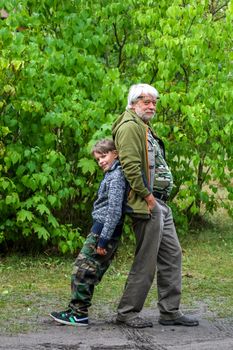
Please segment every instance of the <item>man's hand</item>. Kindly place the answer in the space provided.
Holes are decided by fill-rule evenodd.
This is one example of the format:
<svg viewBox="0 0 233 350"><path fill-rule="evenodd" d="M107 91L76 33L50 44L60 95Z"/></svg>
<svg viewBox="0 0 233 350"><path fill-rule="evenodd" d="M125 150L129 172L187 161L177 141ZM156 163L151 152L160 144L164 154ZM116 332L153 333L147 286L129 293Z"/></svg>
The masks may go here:
<svg viewBox="0 0 233 350"><path fill-rule="evenodd" d="M106 255L107 254L107 250L105 248L97 247L97 254L101 255L102 256Z"/></svg>
<svg viewBox="0 0 233 350"><path fill-rule="evenodd" d="M150 194L148 195L144 198L146 201L148 205L150 211L154 208L156 204L156 200L154 196L152 195L154 194Z"/></svg>

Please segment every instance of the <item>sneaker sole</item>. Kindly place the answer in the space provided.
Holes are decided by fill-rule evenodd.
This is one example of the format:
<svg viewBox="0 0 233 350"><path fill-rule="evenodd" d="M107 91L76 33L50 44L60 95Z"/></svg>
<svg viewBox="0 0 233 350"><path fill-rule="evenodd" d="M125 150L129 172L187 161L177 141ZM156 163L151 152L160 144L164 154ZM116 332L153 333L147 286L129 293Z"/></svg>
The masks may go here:
<svg viewBox="0 0 233 350"><path fill-rule="evenodd" d="M74 323L59 319L50 314L48 315L55 320L57 322L61 324L63 324L73 326L80 326L85 327L89 325L88 323L80 323L76 322Z"/></svg>

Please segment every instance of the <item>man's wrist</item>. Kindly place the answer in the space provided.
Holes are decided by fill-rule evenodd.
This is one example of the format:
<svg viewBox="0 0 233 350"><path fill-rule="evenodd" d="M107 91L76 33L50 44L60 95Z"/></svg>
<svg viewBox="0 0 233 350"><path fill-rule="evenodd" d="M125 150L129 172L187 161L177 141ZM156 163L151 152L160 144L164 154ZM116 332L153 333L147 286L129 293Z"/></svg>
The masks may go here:
<svg viewBox="0 0 233 350"><path fill-rule="evenodd" d="M151 193L150 193L143 198L147 201L149 201L154 198L153 194Z"/></svg>

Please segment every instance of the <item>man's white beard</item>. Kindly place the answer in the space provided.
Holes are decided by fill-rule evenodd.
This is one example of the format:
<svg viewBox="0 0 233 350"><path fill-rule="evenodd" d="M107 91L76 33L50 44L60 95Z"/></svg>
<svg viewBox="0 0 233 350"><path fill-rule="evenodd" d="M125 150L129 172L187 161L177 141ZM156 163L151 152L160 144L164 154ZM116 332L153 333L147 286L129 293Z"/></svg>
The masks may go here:
<svg viewBox="0 0 233 350"><path fill-rule="evenodd" d="M140 108L135 107L135 112L145 123L149 121L154 117L155 113L154 114L149 116L147 115L143 112L142 112Z"/></svg>
<svg viewBox="0 0 233 350"><path fill-rule="evenodd" d="M149 121L153 118L155 114L154 114L150 116L144 115L143 115L140 117L145 123Z"/></svg>

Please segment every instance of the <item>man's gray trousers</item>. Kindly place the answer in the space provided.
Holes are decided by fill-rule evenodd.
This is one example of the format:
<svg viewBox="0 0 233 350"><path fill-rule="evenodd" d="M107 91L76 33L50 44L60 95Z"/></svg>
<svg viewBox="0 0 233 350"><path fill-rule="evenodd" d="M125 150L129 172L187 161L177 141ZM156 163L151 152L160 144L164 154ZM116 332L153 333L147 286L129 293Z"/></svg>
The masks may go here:
<svg viewBox="0 0 233 350"><path fill-rule="evenodd" d="M156 198L156 206L153 208L150 219L133 218L133 228L136 238L136 246L135 257L126 283L124 292L118 307L118 313L117 320L124 321L134 318L141 311L148 293L153 282L156 271L157 271L158 306L161 319L171 320L182 316L180 309L181 287L181 267L182 253L175 227L171 209L162 201Z"/></svg>

